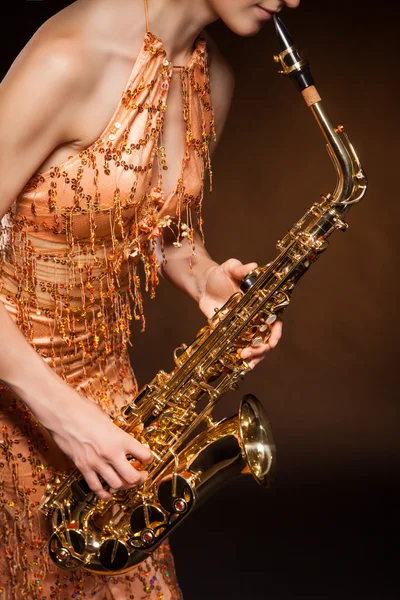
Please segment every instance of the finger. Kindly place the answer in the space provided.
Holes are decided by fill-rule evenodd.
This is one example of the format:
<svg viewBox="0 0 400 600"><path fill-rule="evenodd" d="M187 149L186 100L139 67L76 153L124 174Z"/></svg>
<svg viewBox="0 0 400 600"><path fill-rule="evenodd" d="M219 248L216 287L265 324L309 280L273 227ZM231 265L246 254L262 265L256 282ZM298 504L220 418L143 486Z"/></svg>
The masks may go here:
<svg viewBox="0 0 400 600"><path fill-rule="evenodd" d="M269 343L267 344L261 344L255 347L251 346L245 348L241 353L241 358L246 359L250 359L257 358L263 356L269 351L271 350Z"/></svg>
<svg viewBox="0 0 400 600"><path fill-rule="evenodd" d="M148 477L148 472L144 471L140 471L140 474L141 478L138 484L130 484L124 480L123 481L123 486L119 488L119 490L123 490L125 491L131 489L137 485L140 485L146 481ZM109 492L113 493L118 491L118 489L110 488Z"/></svg>
<svg viewBox="0 0 400 600"><path fill-rule="evenodd" d="M276 320L270 327L270 336L265 344L260 344L256 346L250 346L244 349L241 354L241 357L245 359L247 358L251 358L262 355L262 354L267 352L271 349L275 348L282 336L283 324L281 320Z"/></svg>
<svg viewBox="0 0 400 600"><path fill-rule="evenodd" d="M222 267L226 274L238 280L242 280L246 275L257 267L257 263L253 262L245 264L242 264L240 260L234 259L230 259L224 263L223 263Z"/></svg>
<svg viewBox="0 0 400 600"><path fill-rule="evenodd" d="M107 500L111 498L111 494L104 489L96 473L92 470L81 470L85 480L89 487L96 495L99 499Z"/></svg>
<svg viewBox="0 0 400 600"><path fill-rule="evenodd" d="M149 464L153 459L153 455L150 449L147 445L143 445L132 436L130 436L130 443L126 448L126 452L130 454L145 464Z"/></svg>
<svg viewBox="0 0 400 600"><path fill-rule="evenodd" d="M143 484L147 477L147 472L143 471L139 471L135 469L125 457L123 457L118 461L112 464L114 468L120 476L124 479L127 484L131 486Z"/></svg>
<svg viewBox="0 0 400 600"><path fill-rule="evenodd" d="M99 467L98 472L109 486L111 488L116 490L122 488L125 482L120 478L112 466L107 464L108 463L104 463Z"/></svg>
<svg viewBox="0 0 400 600"><path fill-rule="evenodd" d="M249 365L251 369L254 369L263 359L264 361L265 356L264 354L264 356L256 358L250 361Z"/></svg>
<svg viewBox="0 0 400 600"><path fill-rule="evenodd" d="M146 471L138 471L139 476L140 474L140 479L138 483L133 486L134 488L135 486L136 485L141 485L147 480L148 476L148 472ZM132 488L132 485L126 482L123 487L124 488L121 488L126 490Z"/></svg>
<svg viewBox="0 0 400 600"><path fill-rule="evenodd" d="M283 323L281 320L276 320L271 326L271 333L270 337L268 341L269 346L272 348L276 347L276 346L281 338L282 337Z"/></svg>

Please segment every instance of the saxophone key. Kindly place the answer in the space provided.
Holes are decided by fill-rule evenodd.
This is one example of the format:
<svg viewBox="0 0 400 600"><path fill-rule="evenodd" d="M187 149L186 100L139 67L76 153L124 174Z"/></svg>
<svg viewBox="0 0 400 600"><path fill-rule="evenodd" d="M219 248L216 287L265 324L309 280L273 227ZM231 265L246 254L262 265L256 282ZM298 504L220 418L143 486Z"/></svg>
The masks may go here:
<svg viewBox="0 0 400 600"><path fill-rule="evenodd" d="M55 553L56 559L58 562L62 564L66 562L71 556L71 555L68 549L66 548L59 548L59 550Z"/></svg>
<svg viewBox="0 0 400 600"><path fill-rule="evenodd" d="M178 366L182 364L186 351L188 347L186 344L182 344L181 346L177 347L174 351L174 361Z"/></svg>
<svg viewBox="0 0 400 600"><path fill-rule="evenodd" d="M138 541L140 540L146 546L153 544L158 536L164 531L166 523L166 516L160 506L152 504L143 504L135 509L130 516L130 528L133 535L133 540Z"/></svg>
<svg viewBox="0 0 400 600"><path fill-rule="evenodd" d="M265 320L264 326L265 325L267 325L268 326L274 323L277 319L277 315L272 313L268 315L268 316ZM261 327L260 330L261 332ZM265 330L264 328L263 331Z"/></svg>
<svg viewBox="0 0 400 600"><path fill-rule="evenodd" d="M335 224L336 229L343 231L347 231L349 224L338 217L335 217L333 220L334 226Z"/></svg>
<svg viewBox="0 0 400 600"><path fill-rule="evenodd" d="M117 538L109 538L102 543L99 550L99 559L102 566L108 571L115 571L124 569L128 562L130 553L126 543L124 541Z"/></svg>
<svg viewBox="0 0 400 600"><path fill-rule="evenodd" d="M188 505L186 501L182 498L176 498L173 504L174 512L179 513L183 513L187 511L188 507Z"/></svg>
<svg viewBox="0 0 400 600"><path fill-rule="evenodd" d="M141 537L142 542L146 545L150 545L154 542L155 538L155 533L153 530L149 529L144 529L146 530L143 530L140 537Z"/></svg>
<svg viewBox="0 0 400 600"><path fill-rule="evenodd" d="M158 492L158 498L161 505L169 514L182 514L182 512L174 510L176 509L175 500L183 501L185 504L185 513L190 509L194 502L194 492L191 487L189 480L190 475L188 473L187 475L174 473L173 475L168 477L160 484Z"/></svg>
<svg viewBox="0 0 400 600"><path fill-rule="evenodd" d="M214 428L216 424L216 423L213 419L211 415L206 415L204 419L204 421L206 424L208 428Z"/></svg>

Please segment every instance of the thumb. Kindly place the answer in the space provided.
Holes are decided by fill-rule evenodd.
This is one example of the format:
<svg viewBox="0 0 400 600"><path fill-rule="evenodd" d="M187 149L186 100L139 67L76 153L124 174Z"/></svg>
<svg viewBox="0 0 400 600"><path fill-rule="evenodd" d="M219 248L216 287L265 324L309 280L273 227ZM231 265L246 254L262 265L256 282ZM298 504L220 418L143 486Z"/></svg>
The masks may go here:
<svg viewBox="0 0 400 600"><path fill-rule="evenodd" d="M245 264L240 263L240 261L232 260L227 262L224 268L227 274L234 278L241 281L244 277L258 266L257 263L253 262Z"/></svg>

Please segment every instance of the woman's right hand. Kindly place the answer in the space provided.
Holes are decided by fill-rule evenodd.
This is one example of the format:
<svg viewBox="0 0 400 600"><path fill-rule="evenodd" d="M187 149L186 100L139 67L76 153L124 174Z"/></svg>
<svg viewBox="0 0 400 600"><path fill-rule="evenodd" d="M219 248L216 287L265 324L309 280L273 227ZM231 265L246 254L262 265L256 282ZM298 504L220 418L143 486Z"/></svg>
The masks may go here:
<svg viewBox="0 0 400 600"><path fill-rule="evenodd" d="M51 395L46 391L39 396L35 393L35 403L24 400L36 417L47 429L62 452L70 458L81 472L91 490L101 499L109 499L112 495L102 487L99 474L112 489L127 488L142 484L147 479L147 472L135 469L126 458L129 455L146 464L150 463L153 457L151 450L139 442L112 422L109 416L92 401L82 396L56 376L51 387Z"/></svg>

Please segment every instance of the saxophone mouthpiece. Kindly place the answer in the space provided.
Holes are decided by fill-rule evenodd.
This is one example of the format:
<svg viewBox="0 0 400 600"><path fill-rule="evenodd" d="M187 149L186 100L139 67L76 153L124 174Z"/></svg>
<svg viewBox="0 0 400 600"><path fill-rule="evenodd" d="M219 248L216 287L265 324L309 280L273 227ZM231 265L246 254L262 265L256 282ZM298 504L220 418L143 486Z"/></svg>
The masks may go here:
<svg viewBox="0 0 400 600"><path fill-rule="evenodd" d="M292 39L287 29L280 18L275 13L273 17L279 46L280 53L274 57L275 62L280 64L283 69L279 72L284 75L288 75L294 82L298 90L302 92L309 87L314 86L314 81L310 71L308 62L301 56Z"/></svg>
<svg viewBox="0 0 400 600"><path fill-rule="evenodd" d="M276 13L273 16L275 27L277 37L280 50L282 52L291 48L294 44L292 39L288 31L282 21Z"/></svg>

